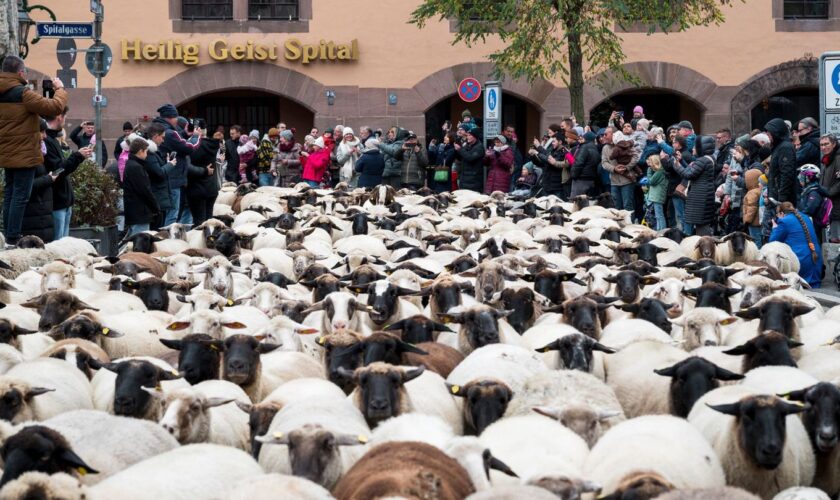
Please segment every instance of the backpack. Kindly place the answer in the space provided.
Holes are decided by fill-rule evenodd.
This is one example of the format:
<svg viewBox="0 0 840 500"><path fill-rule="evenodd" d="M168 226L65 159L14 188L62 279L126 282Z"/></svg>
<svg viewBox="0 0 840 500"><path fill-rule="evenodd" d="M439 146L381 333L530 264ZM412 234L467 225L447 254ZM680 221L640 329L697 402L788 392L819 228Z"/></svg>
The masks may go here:
<svg viewBox="0 0 840 500"><path fill-rule="evenodd" d="M817 211L817 213L814 219L815 224L819 227L827 227L830 223L830 219L831 213L833 209L833 203L831 199L827 196L825 196L822 203Z"/></svg>

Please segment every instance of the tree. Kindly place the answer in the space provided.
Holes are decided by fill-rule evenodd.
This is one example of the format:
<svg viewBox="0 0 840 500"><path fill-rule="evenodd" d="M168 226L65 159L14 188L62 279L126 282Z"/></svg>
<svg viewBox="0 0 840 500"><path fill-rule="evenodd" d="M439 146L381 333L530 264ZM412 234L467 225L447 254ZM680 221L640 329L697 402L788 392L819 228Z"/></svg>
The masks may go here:
<svg viewBox="0 0 840 500"><path fill-rule="evenodd" d="M424 0L413 12L409 21L421 28L432 18L451 19L457 22L458 28L452 44L463 43L469 47L485 42L489 37L498 36L505 48L489 55L496 77L526 78L530 83L539 78L550 79L559 76L570 92L572 112L578 117L584 117L583 92L585 78L599 75L638 83L638 78L625 70L622 65L625 60L621 37L615 33L616 26L624 28L637 22L646 27L648 35L658 29L664 32L683 31L693 26L720 24L724 19L722 8L731 4L731 0L428 0ZM602 86L606 82L593 81Z"/></svg>
<svg viewBox="0 0 840 500"><path fill-rule="evenodd" d="M18 22L17 1L4 1L0 6L0 62L7 54L18 55L18 43L17 39L18 27Z"/></svg>

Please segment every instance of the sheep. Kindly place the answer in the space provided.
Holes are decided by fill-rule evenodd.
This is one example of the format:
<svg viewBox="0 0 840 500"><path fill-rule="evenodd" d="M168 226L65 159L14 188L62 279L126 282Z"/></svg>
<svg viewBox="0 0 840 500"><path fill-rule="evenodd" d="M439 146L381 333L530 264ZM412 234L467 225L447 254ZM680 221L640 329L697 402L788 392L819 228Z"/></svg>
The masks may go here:
<svg viewBox="0 0 840 500"><path fill-rule="evenodd" d="M517 474L504 463L492 455L491 451L476 437L468 436L466 437L455 437L448 443L444 451L458 462L468 473L472 483L477 491L485 491L491 488L489 477L490 468L511 476L518 478Z"/></svg>
<svg viewBox="0 0 840 500"><path fill-rule="evenodd" d="M741 286L742 294L742 298L740 304L739 309L746 309L752 307L759 301L773 294L773 292L790 287L785 283L780 283L776 281L760 275L750 275L737 283Z"/></svg>
<svg viewBox="0 0 840 500"><path fill-rule="evenodd" d="M722 487L726 485L724 469L713 448L699 431L683 419L664 415L638 417L618 424L604 434L588 455L583 468L585 476L603 487L602 494L609 494L619 488L620 483L629 477L638 474L655 474L677 489Z"/></svg>
<svg viewBox="0 0 840 500"><path fill-rule="evenodd" d="M248 428L248 419L232 402L248 403L248 397L242 389L232 383L219 380L208 380L187 388L167 390L146 389L149 393L165 402L165 410L159 422L161 426L182 444L208 442L237 448L250 452Z"/></svg>
<svg viewBox="0 0 840 500"><path fill-rule="evenodd" d="M493 379L498 380L507 385L514 395L518 394L522 387L528 379L536 374L548 372L548 369L536 353L521 347L502 344L493 344L475 350L462 361L449 375L446 380L448 384L453 385L464 386L470 382L487 379Z"/></svg>
<svg viewBox="0 0 840 500"><path fill-rule="evenodd" d="M591 446L598 440L602 433L625 418L622 408L612 389L592 375L575 370L564 370L557 372L549 372L539 373L529 378L508 406L506 416L513 416L530 414L536 406L540 413L560 421L563 425L577 433Z"/></svg>
<svg viewBox="0 0 840 500"><path fill-rule="evenodd" d="M232 485L224 498L228 500L274 500L277 496L278 492L282 492L284 497L295 500L330 500L334 498L328 490L313 482L300 477L277 474L265 474L255 479L249 478Z"/></svg>
<svg viewBox="0 0 840 500"><path fill-rule="evenodd" d="M728 485L741 487L763 498L769 498L788 487L811 484L815 473L815 459L804 425L794 415L803 411L804 407L787 402L775 396L758 394L751 388L739 386L726 386L711 391L698 400L688 417L688 421L700 430L712 446L721 460Z"/></svg>
<svg viewBox="0 0 840 500"><path fill-rule="evenodd" d="M424 443L410 442L391 442L375 447L353 466L338 483L332 492L338 500L395 496L413 496L421 498L444 498L448 499L465 498L475 491L474 487L466 470L456 461L437 448Z"/></svg>
<svg viewBox="0 0 840 500"><path fill-rule="evenodd" d="M798 258L793 252L787 244L780 242L770 242L764 244L761 248L759 253L760 255L759 259L777 269L782 273L799 272L800 266Z"/></svg>
<svg viewBox="0 0 840 500"><path fill-rule="evenodd" d="M674 490L657 497L658 500L704 500L709 498L713 498L721 500L760 500L760 498L742 489L726 486L726 487L694 489Z"/></svg>
<svg viewBox="0 0 840 500"><path fill-rule="evenodd" d="M111 314L115 315L137 311L147 311L148 309L141 299L133 294L121 291L107 291L91 294L78 289L69 291L71 294L75 295L91 306L90 308L94 310L106 310Z"/></svg>
<svg viewBox="0 0 840 500"><path fill-rule="evenodd" d="M345 292L334 292L322 300L312 305L302 313L309 315L316 312L322 313L308 317L303 324L319 328L324 333L331 333L336 330L342 329L363 330L362 322L359 314L354 314L358 311L371 311L371 307L358 301L352 294Z"/></svg>
<svg viewBox="0 0 840 500"><path fill-rule="evenodd" d="M727 266L735 262L747 262L759 259L760 253L758 248L751 237L745 233L740 231L736 231L728 234L718 240L718 244L715 253L715 264Z"/></svg>
<svg viewBox="0 0 840 500"><path fill-rule="evenodd" d="M24 358L21 352L8 344L0 344L0 375L6 372L14 366L24 361Z"/></svg>
<svg viewBox="0 0 840 500"><path fill-rule="evenodd" d="M450 425L437 416L419 413L408 413L382 421L373 431L371 437L371 446L377 446L386 442L401 441L411 441L427 443L443 450L455 436Z"/></svg>
<svg viewBox="0 0 840 500"><path fill-rule="evenodd" d="M830 500L830 497L822 490L818 488L808 487L791 487L777 494L772 500Z"/></svg>
<svg viewBox="0 0 840 500"><path fill-rule="evenodd" d="M51 346L41 354L41 357L45 357L61 359L80 370L88 379L92 379L93 373L88 362L92 358L101 363L105 363L110 362L110 358L106 352L100 347L94 343L83 339L73 338L59 341Z"/></svg>
<svg viewBox="0 0 840 500"><path fill-rule="evenodd" d="M701 346L710 346L721 345L725 336L723 327L735 323L738 319L717 308L705 307L698 307L678 318L670 320L673 324L682 327L683 348L689 351Z"/></svg>
<svg viewBox="0 0 840 500"><path fill-rule="evenodd" d="M89 364L98 370L90 382L93 392L93 402L96 409L117 415L156 421L160 419L163 409L160 401L152 397L143 387L188 387L187 382L181 379L180 374L164 361L150 357L120 358L104 365L90 359Z"/></svg>
<svg viewBox="0 0 840 500"><path fill-rule="evenodd" d="M193 257L178 253L167 257L157 257L157 260L166 265L166 271L163 278L168 281L177 281L190 280L193 271L191 267L200 265L205 262L203 258Z"/></svg>
<svg viewBox="0 0 840 500"><path fill-rule="evenodd" d="M638 319L623 319L625 320L614 321L605 327L602 333L600 344L606 347L607 352L619 351L636 342L649 341L670 344L673 340L669 334L649 321Z"/></svg>
<svg viewBox="0 0 840 500"><path fill-rule="evenodd" d="M765 331L739 346L721 352L725 354L742 356L741 373L746 373L758 367L778 365L796 367L795 358L799 356L798 350L793 354L793 350L803 345L778 332L772 331Z"/></svg>
<svg viewBox="0 0 840 500"><path fill-rule="evenodd" d="M711 236L690 236L680 241L680 246L686 256L693 260L708 259L715 259L717 247L717 240Z"/></svg>
<svg viewBox="0 0 840 500"><path fill-rule="evenodd" d="M31 471L41 471L69 473L82 475L99 472L90 466L71 449L70 445L62 435L54 430L38 424L26 426L7 438L2 447L2 454L4 459L2 479L0 477L0 487Z"/></svg>
<svg viewBox="0 0 840 500"><path fill-rule="evenodd" d="M404 370L385 363L377 362L362 368L358 368L351 374L344 368L338 369L358 384L349 397L361 412L372 429L381 421L391 417L410 412L426 413L439 416L451 425L456 434L463 434L463 427L460 405L448 391L443 379L437 374L430 372L424 373L423 367Z"/></svg>
<svg viewBox="0 0 840 500"><path fill-rule="evenodd" d="M364 453L370 434L370 430L356 407L346 399L299 400L290 403L278 412L265 435L256 439L264 444L259 457L260 465L268 472L276 472L301 476L329 489L333 488L339 479Z"/></svg>
<svg viewBox="0 0 840 500"><path fill-rule="evenodd" d="M80 409L94 409L91 386L86 377L75 368L60 360L49 358L40 358L18 364L0 377L0 391L5 401L0 418L15 423L31 420L45 420L64 412Z"/></svg>
<svg viewBox="0 0 840 500"><path fill-rule="evenodd" d="M460 323L461 325L455 340L451 342L443 342L459 350L463 355L468 355L476 349L487 345L499 343L514 345L521 345L519 334L506 322L501 320L512 312L501 310L482 304L477 304L470 307L459 307L451 309L449 313L442 313L438 315L444 323Z"/></svg>
<svg viewBox="0 0 840 500"><path fill-rule="evenodd" d="M2 260L6 267L0 265L0 276L9 280L13 280L26 271L34 267L39 267L60 259L65 257L57 252L50 249L15 249L3 251ZM91 251L95 254L95 249Z"/></svg>

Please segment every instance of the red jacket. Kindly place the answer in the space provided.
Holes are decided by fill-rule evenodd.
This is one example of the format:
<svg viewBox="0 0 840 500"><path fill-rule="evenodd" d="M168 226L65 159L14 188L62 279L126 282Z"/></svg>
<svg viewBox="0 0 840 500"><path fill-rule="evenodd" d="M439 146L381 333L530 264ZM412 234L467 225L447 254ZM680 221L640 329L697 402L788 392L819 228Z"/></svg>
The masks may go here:
<svg viewBox="0 0 840 500"><path fill-rule="evenodd" d="M310 154L303 167L302 178L305 180L319 182L321 181L330 163L330 150L326 148L323 148L318 151Z"/></svg>
<svg viewBox="0 0 840 500"><path fill-rule="evenodd" d="M485 194L490 194L495 191L508 192L510 187L511 173L511 169L514 163L514 157L513 150L509 147L498 153L491 148L487 150L484 161L485 165L489 166L488 173L484 188Z"/></svg>

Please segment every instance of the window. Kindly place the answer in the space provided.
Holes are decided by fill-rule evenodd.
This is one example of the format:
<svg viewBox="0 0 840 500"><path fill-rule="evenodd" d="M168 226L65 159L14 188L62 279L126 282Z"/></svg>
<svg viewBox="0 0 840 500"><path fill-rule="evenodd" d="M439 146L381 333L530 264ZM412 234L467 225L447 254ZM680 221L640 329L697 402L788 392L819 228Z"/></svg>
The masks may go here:
<svg viewBox="0 0 840 500"><path fill-rule="evenodd" d="M182 19L187 20L226 20L233 19L233 11L232 0L182 0Z"/></svg>
<svg viewBox="0 0 840 500"><path fill-rule="evenodd" d="M299 4L298 0L249 0L248 5L248 15L249 19L254 20L268 19L273 20L299 20Z"/></svg>
<svg viewBox="0 0 840 500"><path fill-rule="evenodd" d="M829 8L830 0L784 0L783 11L784 19L829 19Z"/></svg>

